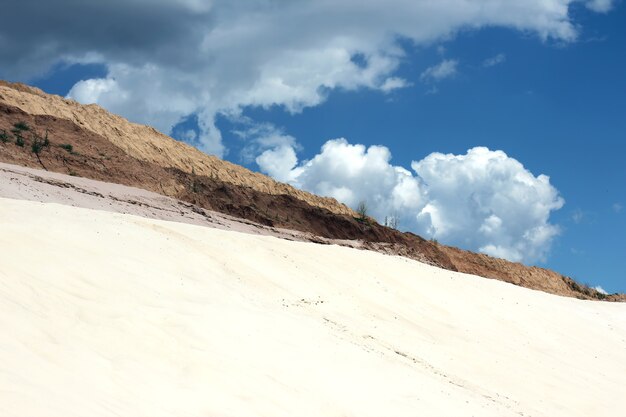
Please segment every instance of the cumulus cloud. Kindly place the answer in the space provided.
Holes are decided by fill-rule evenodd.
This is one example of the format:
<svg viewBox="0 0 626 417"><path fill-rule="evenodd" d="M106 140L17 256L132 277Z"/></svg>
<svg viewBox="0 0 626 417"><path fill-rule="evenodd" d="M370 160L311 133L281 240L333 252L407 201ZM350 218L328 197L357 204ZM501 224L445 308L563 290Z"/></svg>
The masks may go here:
<svg viewBox="0 0 626 417"><path fill-rule="evenodd" d="M346 139L336 139L325 142L320 153L310 160L296 166L297 160L293 160L291 152L288 156L288 162L284 166L288 171L277 174L275 178L288 178L289 182L299 187L321 195L333 197L355 208L360 201L367 201L372 216L381 219L396 212L414 209L423 206L423 196L417 179L408 170L390 164L391 156L389 149L383 146L372 146L368 148L360 144L350 144ZM262 171L272 175L276 174L275 167L279 165L274 158L285 152L284 147L280 147L275 151L269 151L256 160ZM263 158L264 155L272 158Z"/></svg>
<svg viewBox="0 0 626 417"><path fill-rule="evenodd" d="M295 151L292 146L284 145L266 150L259 155L256 159L258 166L262 167L263 172L282 182L292 182L295 176L292 170L294 168L298 161Z"/></svg>
<svg viewBox="0 0 626 417"><path fill-rule="evenodd" d="M506 60L506 55L502 53L500 53L492 57L488 58L483 61L483 67L487 68L495 66L504 63Z"/></svg>
<svg viewBox="0 0 626 417"><path fill-rule="evenodd" d="M383 146L366 146L359 144L350 144L346 139L335 139L325 143L320 152L310 160L298 163L295 153L282 146L264 153L257 161L261 170L303 189L322 195L333 197L354 208L361 201L365 201L372 216L381 221L387 216L398 216L401 227L438 240L514 261L534 262L545 259L553 239L559 232L559 228L549 222L550 212L562 208L564 201L545 175L534 176L519 162L500 151L493 151L483 147L476 147L461 155L434 153L419 161L411 162L412 171L392 164L390 150Z"/></svg>
<svg viewBox="0 0 626 417"><path fill-rule="evenodd" d="M427 82L432 81L436 82L448 78L453 77L457 72L458 61L446 59L441 62L440 63L430 67L423 71L420 76L420 80Z"/></svg>
<svg viewBox="0 0 626 417"><path fill-rule="evenodd" d="M404 56L402 39L417 45L430 45L452 37L462 29L498 26L535 33L539 38L573 42L577 35L576 25L570 18L569 7L575 0L549 0L522 2L503 0L461 0L439 1L392 0L363 2L356 0L299 0L288 2L272 0L158 0L58 1L22 0L9 2L2 7L5 16L28 16L28 24L17 18L6 19L0 27L0 77L25 81L43 73L60 61L76 63L103 63L108 69L108 77L78 83L69 94L77 100L95 102L134 121L152 124L166 133L183 117L196 113L200 127L199 142L205 151L221 155L226 151L215 122L217 114L235 114L248 106L268 107L277 105L292 113L322 103L332 89L352 90L366 88L386 92L407 86L408 82L398 77L396 71ZM455 64L449 60L443 67L430 71L426 77L436 79L454 73ZM592 0L585 3L593 10L604 11L610 7L610 0Z"/></svg>
<svg viewBox="0 0 626 417"><path fill-rule="evenodd" d="M545 259L550 243L559 232L559 228L549 223L550 212L562 208L564 201L545 175L534 176L519 162L500 151L492 151L483 147L471 148L465 155L433 153L422 160L412 162L412 168L426 185L429 203L417 216L419 229L442 240L466 247L471 247L487 254L517 261Z"/></svg>
<svg viewBox="0 0 626 417"><path fill-rule="evenodd" d="M117 86L115 81L112 79L90 79L79 81L72 89L72 98L84 104L90 104L97 103L99 100L101 95L105 95L115 90Z"/></svg>

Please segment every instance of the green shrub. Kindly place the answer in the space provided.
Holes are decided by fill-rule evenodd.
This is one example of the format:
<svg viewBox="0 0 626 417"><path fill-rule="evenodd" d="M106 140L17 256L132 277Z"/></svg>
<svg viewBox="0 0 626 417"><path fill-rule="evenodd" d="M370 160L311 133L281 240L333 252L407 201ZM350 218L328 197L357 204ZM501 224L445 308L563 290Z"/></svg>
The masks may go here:
<svg viewBox="0 0 626 417"><path fill-rule="evenodd" d="M47 130L44 138L43 138L35 133L31 135L31 150L35 155L38 161L43 168L46 170L48 170L41 159L40 154L42 150L49 147L50 143L48 138L48 134Z"/></svg>
<svg viewBox="0 0 626 417"><path fill-rule="evenodd" d="M20 136L17 136L16 139L16 145L20 147L24 147L25 143L24 139Z"/></svg>
<svg viewBox="0 0 626 417"><path fill-rule="evenodd" d="M45 147L49 146L49 141L47 144L47 139L43 140L41 138L37 137L33 137L33 142L32 140L31 148L32 152L38 155Z"/></svg>
<svg viewBox="0 0 626 417"><path fill-rule="evenodd" d="M367 217L368 209L365 201L360 201L356 209L357 214L358 214L360 219L364 221Z"/></svg>
<svg viewBox="0 0 626 417"><path fill-rule="evenodd" d="M19 121L13 125L15 129L15 130L22 131L26 131L30 130L30 128L27 123L23 122L24 121Z"/></svg>
<svg viewBox="0 0 626 417"><path fill-rule="evenodd" d="M67 151L67 152L72 153L73 151L73 145L69 144L61 144L59 146Z"/></svg>
<svg viewBox="0 0 626 417"><path fill-rule="evenodd" d="M5 143L7 143L9 139L9 137L6 131L4 130L0 130L0 142Z"/></svg>

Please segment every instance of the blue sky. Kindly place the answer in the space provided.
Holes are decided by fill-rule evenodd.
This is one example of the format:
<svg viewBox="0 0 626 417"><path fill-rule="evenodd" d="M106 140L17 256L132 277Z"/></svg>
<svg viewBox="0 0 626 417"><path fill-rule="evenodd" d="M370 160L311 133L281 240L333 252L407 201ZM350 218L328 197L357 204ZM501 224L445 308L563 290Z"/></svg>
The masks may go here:
<svg viewBox="0 0 626 417"><path fill-rule="evenodd" d="M570 2L564 11L548 0L528 10L507 10L508 2L493 15L485 7L458 13L435 7L421 9L397 0L398 13L384 9L353 13L351 0L335 13L303 0L300 9L266 11L253 0L246 7L204 8L201 1L181 1L183 13L193 13L192 26L214 25L200 44L193 44L198 29L187 34L187 27L167 26L173 38L196 45L188 51L137 37L127 49L97 37L55 52L45 61L40 53L14 60L19 63L0 74L5 78L33 83L46 91L100 104L135 121L149 123L205 150L312 191L330 195L352 205L364 199L377 217L399 215L401 228L464 247L548 267L609 292L626 292L626 70L626 6L611 1ZM177 14L167 9L162 18L156 6L153 19L166 21ZM249 33L254 33L255 48L244 46ZM302 13L307 24L290 26ZM72 36L50 30L47 36ZM122 2L111 13L124 13ZM422 15L433 12L428 21L422 21ZM197 59L202 50L209 58ZM467 152L481 146L488 150ZM248 20L252 9L256 20ZM219 32L219 43L211 39Z"/></svg>

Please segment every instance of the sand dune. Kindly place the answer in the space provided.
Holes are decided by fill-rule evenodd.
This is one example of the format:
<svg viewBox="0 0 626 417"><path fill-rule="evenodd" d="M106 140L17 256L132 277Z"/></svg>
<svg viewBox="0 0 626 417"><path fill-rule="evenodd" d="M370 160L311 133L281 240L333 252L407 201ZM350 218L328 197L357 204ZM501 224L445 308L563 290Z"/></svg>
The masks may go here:
<svg viewBox="0 0 626 417"><path fill-rule="evenodd" d="M174 416L542 416L622 416L626 414L626 304L591 302L555 296L500 282L438 269L412 260L343 247L291 241L108 212L0 198L0 415L17 417Z"/></svg>

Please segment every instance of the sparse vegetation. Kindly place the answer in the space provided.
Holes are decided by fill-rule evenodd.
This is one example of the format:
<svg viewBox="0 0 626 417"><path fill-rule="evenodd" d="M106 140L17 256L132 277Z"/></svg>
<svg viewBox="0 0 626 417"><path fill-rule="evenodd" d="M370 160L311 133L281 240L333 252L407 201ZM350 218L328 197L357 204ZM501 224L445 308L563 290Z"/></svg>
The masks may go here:
<svg viewBox="0 0 626 417"><path fill-rule="evenodd" d="M39 155L39 154L44 147L43 143L44 142L38 139L40 138L34 137L31 146L31 151L37 155Z"/></svg>
<svg viewBox="0 0 626 417"><path fill-rule="evenodd" d="M6 131L4 130L0 130L0 142L5 143L6 143L9 141L9 137Z"/></svg>
<svg viewBox="0 0 626 417"><path fill-rule="evenodd" d="M386 216L384 220L384 226L397 230L399 222L397 214L392 216Z"/></svg>
<svg viewBox="0 0 626 417"><path fill-rule="evenodd" d="M197 175L196 175L194 167L192 167L192 171L191 176L192 176L191 183L191 189L193 193L198 193L200 188L197 179Z"/></svg>
<svg viewBox="0 0 626 417"><path fill-rule="evenodd" d="M356 211L359 217L358 218L363 221L367 219L368 211L367 205L365 201L360 201L358 205L357 206Z"/></svg>
<svg viewBox="0 0 626 417"><path fill-rule="evenodd" d="M585 298L584 296L594 299L603 300L607 298L607 295L597 290L586 283L582 284L569 277L563 276L562 274L561 278L563 279L570 289L577 293L582 294L577 296L577 298Z"/></svg>
<svg viewBox="0 0 626 417"><path fill-rule="evenodd" d="M24 147L25 143L24 138L18 135L16 137L16 145L20 147Z"/></svg>
<svg viewBox="0 0 626 417"><path fill-rule="evenodd" d="M31 138L32 142L31 147L32 152L36 154L38 154L45 148L49 147L50 145L47 132L46 131L46 136L43 138L37 135L32 135Z"/></svg>
<svg viewBox="0 0 626 417"><path fill-rule="evenodd" d="M34 133L31 137L32 142L31 145L31 150L35 155L38 161L43 168L47 170L40 157L40 153L46 148L50 147L50 143L48 137L48 132L46 131L45 137L43 138Z"/></svg>
<svg viewBox="0 0 626 417"><path fill-rule="evenodd" d="M73 145L71 144L61 144L58 146L70 153L73 153Z"/></svg>
<svg viewBox="0 0 626 417"><path fill-rule="evenodd" d="M26 123L22 121L18 121L20 122L14 123L14 130L20 131L20 132L24 131L28 131L30 130L30 126Z"/></svg>

